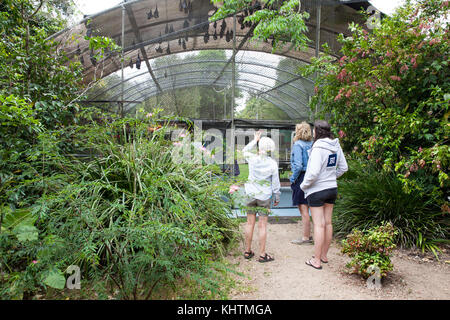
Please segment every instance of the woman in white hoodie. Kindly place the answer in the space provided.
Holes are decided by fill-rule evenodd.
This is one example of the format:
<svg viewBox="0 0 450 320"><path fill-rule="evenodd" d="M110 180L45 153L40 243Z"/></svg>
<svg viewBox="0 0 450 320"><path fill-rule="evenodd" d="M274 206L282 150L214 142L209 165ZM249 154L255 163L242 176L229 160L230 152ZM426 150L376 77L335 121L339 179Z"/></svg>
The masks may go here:
<svg viewBox="0 0 450 320"><path fill-rule="evenodd" d="M313 137L314 135L314 143L311 149L306 172L300 187L304 192L307 201L310 208L314 226L314 247L315 255L305 263L316 269L322 269L321 263L328 263L327 255L332 239L333 232L332 225L332 216L334 204L337 197L337 179L348 170L348 166L338 139L332 139L331 127L325 120L319 120L314 123Z"/></svg>

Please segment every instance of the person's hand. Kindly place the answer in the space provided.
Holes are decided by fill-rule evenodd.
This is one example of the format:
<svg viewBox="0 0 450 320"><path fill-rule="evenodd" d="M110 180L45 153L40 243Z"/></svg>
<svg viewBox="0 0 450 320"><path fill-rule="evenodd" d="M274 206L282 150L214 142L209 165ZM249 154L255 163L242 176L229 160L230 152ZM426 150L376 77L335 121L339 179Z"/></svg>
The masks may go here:
<svg viewBox="0 0 450 320"><path fill-rule="evenodd" d="M280 201L275 201L273 205L276 206L278 206L279 202Z"/></svg>
<svg viewBox="0 0 450 320"><path fill-rule="evenodd" d="M260 131L258 131L254 133L254 139L258 142L260 140L262 132Z"/></svg>

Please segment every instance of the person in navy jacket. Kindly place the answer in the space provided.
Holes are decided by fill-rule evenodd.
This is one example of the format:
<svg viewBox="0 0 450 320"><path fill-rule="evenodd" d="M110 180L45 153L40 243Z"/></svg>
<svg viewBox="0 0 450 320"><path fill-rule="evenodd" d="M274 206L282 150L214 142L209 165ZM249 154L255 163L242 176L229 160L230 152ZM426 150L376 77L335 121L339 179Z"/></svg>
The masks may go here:
<svg viewBox="0 0 450 320"><path fill-rule="evenodd" d="M295 132L294 141L291 153L291 166L292 174L290 178L292 193L292 205L298 207L302 218L302 224L303 228L302 237L291 242L295 244L303 244L312 243L310 218L309 213L309 208L303 191L300 187L300 185L303 181L307 167L308 159L309 157L308 152L312 145L312 136L310 124L303 122L296 125Z"/></svg>

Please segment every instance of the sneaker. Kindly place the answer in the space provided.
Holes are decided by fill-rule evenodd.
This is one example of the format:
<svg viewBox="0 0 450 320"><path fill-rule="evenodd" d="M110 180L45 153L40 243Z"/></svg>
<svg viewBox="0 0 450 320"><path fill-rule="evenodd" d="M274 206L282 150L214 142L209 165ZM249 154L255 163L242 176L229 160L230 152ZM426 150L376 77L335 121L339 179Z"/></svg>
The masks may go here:
<svg viewBox="0 0 450 320"><path fill-rule="evenodd" d="M296 239L291 241L291 243L300 245L303 244L312 244L313 242L313 240L311 236L308 240L303 240L302 238Z"/></svg>

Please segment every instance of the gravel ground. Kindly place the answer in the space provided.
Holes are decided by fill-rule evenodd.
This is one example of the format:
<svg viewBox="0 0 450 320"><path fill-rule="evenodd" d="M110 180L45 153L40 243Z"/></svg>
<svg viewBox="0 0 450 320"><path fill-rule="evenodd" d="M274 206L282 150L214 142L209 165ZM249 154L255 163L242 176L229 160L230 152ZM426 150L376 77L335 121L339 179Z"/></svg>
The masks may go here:
<svg viewBox="0 0 450 320"><path fill-rule="evenodd" d="M266 263L257 262L258 242L258 227L255 228L252 250L256 252L256 256L249 260L243 259L243 241L235 252L229 255L228 260L237 266L237 270L241 272L246 276L236 276L239 284L231 295L230 299L255 300L267 299L272 300L346 299L379 299L383 300L404 299L430 299L445 300L450 299L450 256L447 249L442 255L439 262L431 256L424 256L416 251L395 249L392 259L395 268L381 283L381 289L371 289L367 287L366 281L359 276L346 273L345 264L349 261L348 257L340 253L340 246L335 240L332 244L328 256L329 264L322 264L323 270L317 270L306 265L305 261L313 255L313 245L300 245L290 244L291 240L299 237L301 228L301 221L286 223L271 221L268 226L267 252L273 255L276 260ZM242 231L245 223L240 225Z"/></svg>

